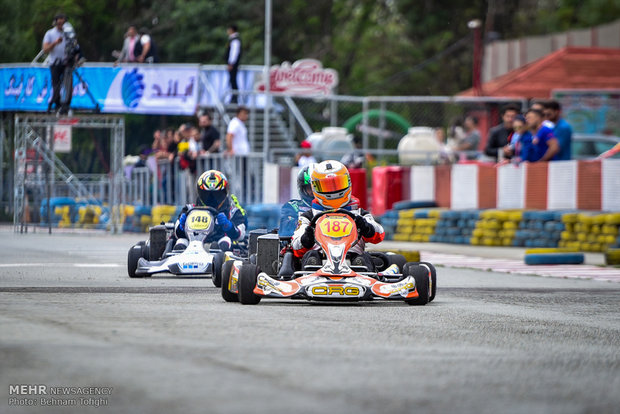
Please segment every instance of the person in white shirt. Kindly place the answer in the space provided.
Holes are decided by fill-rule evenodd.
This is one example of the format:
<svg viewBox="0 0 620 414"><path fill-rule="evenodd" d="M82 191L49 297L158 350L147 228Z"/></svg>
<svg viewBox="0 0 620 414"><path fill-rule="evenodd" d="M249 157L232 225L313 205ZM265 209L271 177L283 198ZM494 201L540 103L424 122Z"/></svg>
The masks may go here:
<svg viewBox="0 0 620 414"><path fill-rule="evenodd" d="M55 16L53 21L54 27L46 32L43 39L43 52L48 54L48 59L50 63L51 80L52 84L53 92L52 98L48 106L48 111L51 111L53 105L55 104L57 110L61 108L60 94L61 86L65 70L67 64L66 43L63 30L63 26L67 19L65 14L60 13Z"/></svg>
<svg viewBox="0 0 620 414"><path fill-rule="evenodd" d="M246 107L240 106L237 110L236 116L229 123L226 136L226 154L231 155L247 155L250 151L250 147L248 139L247 130L245 123L249 116L249 111Z"/></svg>

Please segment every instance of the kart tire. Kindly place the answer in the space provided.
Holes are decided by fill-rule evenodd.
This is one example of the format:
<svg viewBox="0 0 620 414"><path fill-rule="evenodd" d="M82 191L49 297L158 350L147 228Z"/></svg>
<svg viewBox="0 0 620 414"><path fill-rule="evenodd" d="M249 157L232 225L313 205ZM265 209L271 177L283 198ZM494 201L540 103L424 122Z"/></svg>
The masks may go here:
<svg viewBox="0 0 620 414"><path fill-rule="evenodd" d="M403 273L404 267L407 262L406 258L402 255L400 254L388 254L387 256L389 261L389 265L395 264L399 267L399 272Z"/></svg>
<svg viewBox="0 0 620 414"><path fill-rule="evenodd" d="M215 287L222 287L222 267L225 261L226 257L225 252L219 252L214 255L212 266L212 281Z"/></svg>
<svg viewBox="0 0 620 414"><path fill-rule="evenodd" d="M238 290L238 298L240 303L248 305L254 305L259 303L261 299L261 296L255 294L253 291L255 287L259 270L258 266L254 264L245 264L241 266L239 273Z"/></svg>
<svg viewBox="0 0 620 414"><path fill-rule="evenodd" d="M130 248L128 252L127 266L128 270L128 274L130 278L139 278L144 276L138 275L136 273L138 262L138 260L142 257L142 253L144 246L138 243Z"/></svg>
<svg viewBox="0 0 620 414"><path fill-rule="evenodd" d="M436 293L437 285L437 276L435 267L430 263L428 262L420 262L421 265L423 265L427 266L430 271L431 275L431 280L432 284L431 286L429 299L429 303L433 301L435 297Z"/></svg>
<svg viewBox="0 0 620 414"><path fill-rule="evenodd" d="M234 262L233 260L229 260L223 263L222 270L222 279L221 294L223 299L227 302L239 302L238 294L229 291L229 284Z"/></svg>
<svg viewBox="0 0 620 414"><path fill-rule="evenodd" d="M419 295L417 298L409 299L405 301L408 305L415 306L422 306L426 305L429 301L429 285L428 270L426 267L415 264L410 264L406 269L406 275L414 277L416 285L416 289Z"/></svg>
<svg viewBox="0 0 620 414"><path fill-rule="evenodd" d="M424 267L428 267L429 272L431 277L430 282L432 283L429 296L429 302L433 301L435 297L436 293L437 283L436 269L431 263L427 262L410 262L405 265L404 274L408 273L408 267L413 266L421 265Z"/></svg>
<svg viewBox="0 0 620 414"><path fill-rule="evenodd" d="M147 259L151 261L156 261L161 259L163 255L166 245L167 240L167 236L166 229L164 225L159 225L151 228L150 230L148 255Z"/></svg>

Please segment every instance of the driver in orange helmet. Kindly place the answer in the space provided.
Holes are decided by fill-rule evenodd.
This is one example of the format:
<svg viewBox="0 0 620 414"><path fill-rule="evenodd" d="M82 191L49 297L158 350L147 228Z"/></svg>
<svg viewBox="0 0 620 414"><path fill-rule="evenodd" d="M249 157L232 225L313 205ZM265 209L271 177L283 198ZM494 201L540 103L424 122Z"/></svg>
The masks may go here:
<svg viewBox="0 0 620 414"><path fill-rule="evenodd" d="M308 264L321 265L321 258L318 246L315 242L314 229L310 224L313 216L326 210L345 209L356 215L355 221L361 237L360 241L349 251L354 256L351 263L365 265L370 272L375 269L371 258L364 250L366 241L374 244L382 242L386 234L383 227L377 223L369 212L359 207L359 200L352 196L350 175L346 167L339 161L328 160L314 165L311 175L311 183L314 196L312 203L312 209L300 215L298 225L293 236L292 245L296 257L302 257L302 267Z"/></svg>

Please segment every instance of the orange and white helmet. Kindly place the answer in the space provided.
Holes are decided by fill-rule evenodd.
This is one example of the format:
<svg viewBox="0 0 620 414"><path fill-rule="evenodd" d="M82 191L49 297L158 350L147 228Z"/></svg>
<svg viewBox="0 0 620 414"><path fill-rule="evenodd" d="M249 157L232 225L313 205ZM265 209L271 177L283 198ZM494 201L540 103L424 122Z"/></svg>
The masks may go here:
<svg viewBox="0 0 620 414"><path fill-rule="evenodd" d="M328 160L314 165L311 174L311 181L313 193L318 202L325 208L336 209L344 207L351 201L351 181L349 173L347 169L340 161Z"/></svg>

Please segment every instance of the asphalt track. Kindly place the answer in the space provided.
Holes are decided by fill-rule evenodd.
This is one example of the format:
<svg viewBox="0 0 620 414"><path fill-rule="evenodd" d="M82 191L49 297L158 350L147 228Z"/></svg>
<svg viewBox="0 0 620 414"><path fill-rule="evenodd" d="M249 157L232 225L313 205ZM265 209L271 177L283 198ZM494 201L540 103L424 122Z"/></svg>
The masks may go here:
<svg viewBox="0 0 620 414"><path fill-rule="evenodd" d="M125 266L127 248L144 235L15 234L0 229L0 413L57 412L248 413L620 413L620 284L602 281L539 277L439 267L437 300L426 307L410 307L400 303L336 304L311 304L304 302L262 302L257 307L225 303L209 279L158 276L150 279L128 279ZM111 387L109 394L84 396L16 395L10 385L36 384L48 387ZM36 401L33 407L9 405L11 397ZM75 406L58 406L60 400L75 399ZM55 405L40 406L40 398Z"/></svg>

